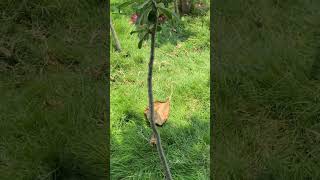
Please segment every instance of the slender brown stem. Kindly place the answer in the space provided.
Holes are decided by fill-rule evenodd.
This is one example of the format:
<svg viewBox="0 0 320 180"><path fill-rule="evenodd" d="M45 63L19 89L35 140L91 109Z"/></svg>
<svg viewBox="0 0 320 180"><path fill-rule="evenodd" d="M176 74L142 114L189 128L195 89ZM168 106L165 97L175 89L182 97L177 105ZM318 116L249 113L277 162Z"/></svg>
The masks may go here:
<svg viewBox="0 0 320 180"><path fill-rule="evenodd" d="M121 46L118 38L114 27L112 23L111 16L110 18L110 27L112 35L112 36L114 40L116 51L121 52Z"/></svg>
<svg viewBox="0 0 320 180"><path fill-rule="evenodd" d="M172 177L169 166L167 162L166 157L162 148L160 135L157 130L156 127L154 120L154 109L153 102L152 83L152 78L153 68L154 58L155 52L154 54L155 48L155 40L157 27L158 21L157 19L154 28L152 29L151 36L151 48L149 65L148 76L148 95L149 99L150 119L150 124L154 134L156 138L157 144L157 148L160 158L165 170L166 179L168 180L172 180Z"/></svg>

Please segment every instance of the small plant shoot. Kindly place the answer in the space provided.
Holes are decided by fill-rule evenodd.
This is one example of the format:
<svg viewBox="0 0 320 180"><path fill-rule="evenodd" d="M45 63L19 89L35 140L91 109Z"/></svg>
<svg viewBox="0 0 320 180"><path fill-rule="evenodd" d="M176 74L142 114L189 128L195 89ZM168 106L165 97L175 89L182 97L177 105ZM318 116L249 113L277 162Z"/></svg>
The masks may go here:
<svg viewBox="0 0 320 180"><path fill-rule="evenodd" d="M123 7L135 4L136 6L136 13L131 16L131 23L135 24L136 29L129 34L137 33L139 38L138 47L141 50L143 42L148 40L151 37L150 57L148 73L148 93L150 116L150 125L152 129L156 142L157 149L165 172L165 176L167 180L171 180L172 176L161 144L161 140L160 135L156 129L154 103L153 104L152 81L152 75L153 67L155 52L155 42L156 32L161 30L161 26L166 20L174 19L172 18L176 16L164 5L168 1L156 0L149 0L143 1L136 0L130 1L124 3L119 6L119 9L123 8Z"/></svg>

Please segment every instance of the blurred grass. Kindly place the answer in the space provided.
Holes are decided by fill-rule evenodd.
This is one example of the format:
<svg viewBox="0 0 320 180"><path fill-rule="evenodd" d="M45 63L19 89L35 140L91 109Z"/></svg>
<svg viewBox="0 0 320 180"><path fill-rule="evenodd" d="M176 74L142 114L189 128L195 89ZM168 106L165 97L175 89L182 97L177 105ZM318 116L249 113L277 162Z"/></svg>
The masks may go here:
<svg viewBox="0 0 320 180"><path fill-rule="evenodd" d="M16 180L23 179L106 179L106 174L107 150L105 122L105 79L104 74L106 29L105 14L105 1L72 0L67 2L59 0L48 1L44 0L35 0L13 1L5 0L0 2L1 15L0 20L0 144L0 179Z"/></svg>
<svg viewBox="0 0 320 180"><path fill-rule="evenodd" d="M209 179L209 149L210 145L209 126L209 107L210 103L209 94L209 59L210 55L209 42L209 14L202 17L184 17L180 28L176 28L178 33L172 32L169 24L165 25L162 32L158 34L153 77L153 91L155 100L164 100L172 93L170 117L168 121L160 130L162 144L172 171L174 179ZM157 150L149 145L149 139L151 135L151 130L144 119L143 112L148 103L147 90L147 75L150 49L149 42L144 44L142 49L138 50L138 39L136 35L129 35L134 28L129 22L132 9L126 8L121 15L115 9L111 14L123 51L118 54L112 47L111 54L111 100L110 104L111 116L111 179L160 179L164 177ZM111 9L120 3L116 1L111 1Z"/></svg>
<svg viewBox="0 0 320 180"><path fill-rule="evenodd" d="M320 179L320 135L320 96L319 68L320 2L315 0L305 1L300 0L286 1L228 1L216 1L214 6L216 51L215 72L215 108L216 118L214 126L214 175L219 179Z"/></svg>

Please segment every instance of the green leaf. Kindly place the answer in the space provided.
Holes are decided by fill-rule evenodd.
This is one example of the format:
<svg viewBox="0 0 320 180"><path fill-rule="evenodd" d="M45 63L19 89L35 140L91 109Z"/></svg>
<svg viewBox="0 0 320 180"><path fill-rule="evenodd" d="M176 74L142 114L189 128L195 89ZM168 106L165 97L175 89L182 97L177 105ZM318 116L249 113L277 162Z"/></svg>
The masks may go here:
<svg viewBox="0 0 320 180"><path fill-rule="evenodd" d="M157 18L159 18L157 16L157 12L154 10L152 10L148 15L148 21L152 23L155 23Z"/></svg>
<svg viewBox="0 0 320 180"><path fill-rule="evenodd" d="M172 19L173 13L174 12L172 12L167 8L164 7L163 3L158 4L160 5L158 5L157 6L161 12L162 12L170 19ZM161 5L162 4L162 7Z"/></svg>
<svg viewBox="0 0 320 180"><path fill-rule="evenodd" d="M138 48L141 49L143 41L146 39L149 34L149 32L145 33L145 34L141 40L140 40L138 44Z"/></svg>
<svg viewBox="0 0 320 180"><path fill-rule="evenodd" d="M148 30L144 27L140 28L137 28L137 30L133 31L130 32L130 36L131 35L135 33L144 32L142 31L146 31Z"/></svg>
<svg viewBox="0 0 320 180"><path fill-rule="evenodd" d="M152 2L150 0L146 0L142 5L138 6L138 9L142 9L147 5Z"/></svg>
<svg viewBox="0 0 320 180"><path fill-rule="evenodd" d="M151 24L148 28L150 31L154 28L155 24Z"/></svg>
<svg viewBox="0 0 320 180"><path fill-rule="evenodd" d="M154 30L155 24L151 24L148 29L149 29L149 32L152 32L153 28ZM157 27L157 31L161 31L162 29L162 27L158 25Z"/></svg>
<svg viewBox="0 0 320 180"><path fill-rule="evenodd" d="M164 3L157 3L157 7L162 6L160 7L165 7Z"/></svg>
<svg viewBox="0 0 320 180"><path fill-rule="evenodd" d="M138 44L138 48L141 49L142 47L143 39L141 39Z"/></svg>
<svg viewBox="0 0 320 180"><path fill-rule="evenodd" d="M130 0L132 1L128 1L123 3L118 6L119 11L120 9L128 6L134 3L139 2L138 0Z"/></svg>
<svg viewBox="0 0 320 180"><path fill-rule="evenodd" d="M162 30L161 25L160 27L158 24L157 29L158 32Z"/></svg>
<svg viewBox="0 0 320 180"><path fill-rule="evenodd" d="M131 30L130 35L131 35L135 33L137 33L145 31L145 29L140 30L132 31Z"/></svg>
<svg viewBox="0 0 320 180"><path fill-rule="evenodd" d="M151 11L152 9L153 8L149 7L148 8L144 10L141 14L141 15L138 20L138 24L143 25L141 24L146 24L148 15Z"/></svg>

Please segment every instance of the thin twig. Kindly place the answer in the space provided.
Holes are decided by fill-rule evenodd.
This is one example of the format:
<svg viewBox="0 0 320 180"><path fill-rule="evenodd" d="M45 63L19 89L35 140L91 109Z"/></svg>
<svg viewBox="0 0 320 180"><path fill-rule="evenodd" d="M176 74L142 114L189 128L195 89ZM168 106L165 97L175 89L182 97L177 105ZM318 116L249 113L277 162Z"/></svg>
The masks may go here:
<svg viewBox="0 0 320 180"><path fill-rule="evenodd" d="M112 23L111 16L110 19L110 27L113 39L114 39L116 51L121 52L121 46L118 38L114 27Z"/></svg>

